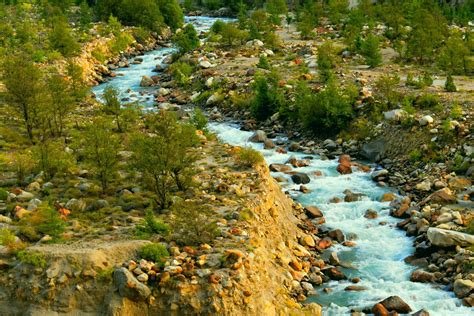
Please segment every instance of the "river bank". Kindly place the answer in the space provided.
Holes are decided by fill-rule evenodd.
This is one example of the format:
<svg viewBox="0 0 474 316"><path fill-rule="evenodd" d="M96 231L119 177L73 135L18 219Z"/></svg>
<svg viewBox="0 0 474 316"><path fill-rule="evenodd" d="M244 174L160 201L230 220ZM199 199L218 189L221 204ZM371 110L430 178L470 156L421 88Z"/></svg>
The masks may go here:
<svg viewBox="0 0 474 316"><path fill-rule="evenodd" d="M341 142L341 143L333 141L326 141L320 146L316 145L316 144L313 140L307 139L309 140L305 140L296 142L293 141L291 144L287 144L295 150L303 151L306 154L317 154L325 160L324 156L330 158L346 153L357 154L361 152L361 150L357 143L345 143ZM418 224L419 220L416 215L416 213L410 212L413 217L413 224L411 221L407 221L397 226L407 226L411 224L416 225L411 227L412 232L414 226L416 233L421 232L421 236L423 236L423 231L424 229L426 234L426 226L425 224L423 230L419 229L418 226L422 227ZM409 245L414 241L409 239L403 239L406 240L403 244L409 249L403 251L392 259L399 261L404 258L410 255L411 251ZM405 267L401 269L406 269L404 273L400 273L404 280L407 280L410 276L414 269ZM253 122L249 120L242 125L247 129L257 128L257 125ZM219 66L226 67L226 61L221 57L218 61L214 56L213 60L211 56L211 62L218 62ZM393 180L393 177L390 177L385 174L385 181L393 185L397 186L396 180ZM211 111L211 118L218 119L221 114L219 114L219 110L215 109ZM410 282L406 284L412 286L419 291L423 291L414 283ZM384 214L386 214L382 216L388 215L389 205L385 205ZM274 136L278 134L273 129L271 129L268 134ZM298 138L299 134L293 133L292 138ZM234 115L242 117L242 113L238 112ZM415 206L417 200L414 200L411 206ZM284 142L279 144L282 147L286 147ZM383 179L375 177L375 180L381 181ZM455 308L454 306L456 305L455 300L453 302L454 305L450 308ZM391 226L395 226L395 222L392 221ZM179 96L180 93L176 91L174 91L176 98L176 92ZM429 277L430 280L434 281L434 277ZM395 201L391 207L396 207ZM443 254L445 250L440 249ZM423 284L418 286L423 287ZM440 292L435 291L435 294ZM438 307L436 306L433 308L435 309ZM209 104L213 104L210 101ZM421 240L417 240L418 243ZM452 253L451 256L455 256ZM440 275L438 274L437 279ZM216 78L214 74L214 79ZM336 162L331 162L334 164ZM404 177L402 174L402 179ZM379 184L383 186L380 182ZM425 192L421 194L426 194ZM401 263L403 267L403 265L405 264ZM461 262L465 260L461 260ZM137 80L134 81L137 82ZM401 186L398 187L401 188ZM340 291L337 292L340 293ZM408 176L410 175L405 175ZM401 204L404 205L406 204ZM381 225L384 226L386 225ZM449 279L448 282L449 284Z"/></svg>

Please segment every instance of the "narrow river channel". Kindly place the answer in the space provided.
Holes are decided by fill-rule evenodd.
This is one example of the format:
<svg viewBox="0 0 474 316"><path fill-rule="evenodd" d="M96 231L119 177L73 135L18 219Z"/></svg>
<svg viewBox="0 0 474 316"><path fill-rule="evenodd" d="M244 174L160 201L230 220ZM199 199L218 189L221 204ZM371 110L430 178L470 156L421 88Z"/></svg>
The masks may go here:
<svg viewBox="0 0 474 316"><path fill-rule="evenodd" d="M339 175L336 169L338 160L322 160L319 156L299 153L280 154L272 150L264 150L262 145L248 142L251 132L241 131L237 125L229 123L210 123L210 129L218 135L222 142L240 146L250 146L263 153L268 164L275 163L285 163L291 155L301 158L311 156L311 165L298 170L311 176L311 181L307 186L311 193L303 194L297 191L289 176L281 173L274 174L288 179L287 183L283 185L283 189L291 192L292 197L303 205L316 205L322 210L326 218L326 226L341 229L347 237L352 235L357 247L350 248L339 245L331 247L331 251L336 251L341 261L349 263L354 268L345 268L344 272L349 278L358 277L362 280L358 285L365 287L365 291L345 291L344 288L351 284L350 281L332 281L324 286L332 289L329 293L321 291L308 299L324 306L324 315L349 315L352 308L359 309L373 304L392 295L398 295L416 311L424 308L432 315L449 316L474 315L474 310L461 306L460 300L456 299L453 293L446 291L439 286L409 281L410 275L415 268L405 263L403 259L414 252L412 238L406 237L405 232L396 228L397 219L389 216L388 203L379 202L380 198L388 189L378 187L371 179L368 173L358 172L348 175ZM110 85L119 90L121 97L138 102L146 107L152 107L153 97L149 91L156 88L141 88L140 82L143 75L151 76L156 65L161 63L165 57L174 52L173 48L164 48L144 54L142 64L116 70L117 77L92 89L99 99L106 86ZM362 201L335 203L328 202L335 197L344 197L343 191L347 190L368 195ZM207 31L216 19L204 17L187 17L186 22L193 23L198 32ZM377 219L369 220L363 216L368 209L376 210L379 215ZM313 175L315 171L321 171L323 175L317 177Z"/></svg>

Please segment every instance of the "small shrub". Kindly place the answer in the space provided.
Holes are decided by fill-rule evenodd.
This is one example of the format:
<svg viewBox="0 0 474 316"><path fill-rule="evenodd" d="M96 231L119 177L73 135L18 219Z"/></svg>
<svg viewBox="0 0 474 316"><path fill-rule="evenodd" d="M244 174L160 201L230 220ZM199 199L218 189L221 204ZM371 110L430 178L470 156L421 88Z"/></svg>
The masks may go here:
<svg viewBox="0 0 474 316"><path fill-rule="evenodd" d="M36 267L40 267L44 269L46 266L47 262L43 253L32 251L22 250L17 253L17 259L24 264L34 265L32 266Z"/></svg>
<svg viewBox="0 0 474 316"><path fill-rule="evenodd" d="M432 108L439 104L439 100L437 96L432 94L425 94L420 96L416 99L415 104L419 107L423 109L427 109Z"/></svg>
<svg viewBox="0 0 474 316"><path fill-rule="evenodd" d="M412 150L414 151L410 152L409 157L412 162L420 161L422 157L422 155L420 151L418 150Z"/></svg>
<svg viewBox="0 0 474 316"><path fill-rule="evenodd" d="M200 108L195 108L193 116L191 118L191 124L198 130L200 130L206 132L208 131L207 127L208 121L207 117L204 114Z"/></svg>
<svg viewBox="0 0 474 316"><path fill-rule="evenodd" d="M15 242L15 234L10 230L6 228L2 228L1 230L0 228L0 245L7 246L7 247Z"/></svg>
<svg viewBox="0 0 474 316"><path fill-rule="evenodd" d="M194 71L194 67L190 64L186 62L175 62L177 63L173 63L170 67L170 71L175 81L181 86L188 84L189 80L189 78L193 72Z"/></svg>
<svg viewBox="0 0 474 316"><path fill-rule="evenodd" d="M163 266L164 264L163 259L164 259L170 256L165 246L161 244L154 243L143 246L140 250L139 254L141 258L155 262L158 265Z"/></svg>
<svg viewBox="0 0 474 316"><path fill-rule="evenodd" d="M5 190L0 188L0 201L6 201L8 198L8 192Z"/></svg>
<svg viewBox="0 0 474 316"><path fill-rule="evenodd" d="M257 65L258 68L265 69L270 69L270 65L268 60L266 56L262 54L263 55L260 55L259 61Z"/></svg>
<svg viewBox="0 0 474 316"><path fill-rule="evenodd" d="M472 219L468 222L465 232L474 235L474 218L470 218Z"/></svg>
<svg viewBox="0 0 474 316"><path fill-rule="evenodd" d="M457 91L457 87L455 86L454 81L451 74L448 74L445 84L445 90L448 92L455 92Z"/></svg>
<svg viewBox="0 0 474 316"><path fill-rule="evenodd" d="M262 154L256 150L250 147L246 147L238 151L236 158L238 164L247 167L253 167L260 164L264 162L264 158Z"/></svg>
<svg viewBox="0 0 474 316"><path fill-rule="evenodd" d="M199 245L205 243L211 243L216 237L220 235L220 231L217 226L216 222L212 218L212 211L204 205L193 202L180 202L182 203L177 203L173 206L172 213L173 217L170 223L173 233L172 240L175 240L178 244L185 245Z"/></svg>
<svg viewBox="0 0 474 316"><path fill-rule="evenodd" d="M30 240L34 240L43 235L49 235L54 239L58 239L65 229L66 223L60 218L60 214L56 210L52 208L47 204L41 204L37 211L33 212L30 216L23 218L20 222L21 227L19 231L23 234L28 234Z"/></svg>
<svg viewBox="0 0 474 316"><path fill-rule="evenodd" d="M169 226L156 218L151 210L147 210L143 223L143 224L137 226L136 228L135 235L140 238L148 239L155 234L165 235L169 233Z"/></svg>
<svg viewBox="0 0 474 316"><path fill-rule="evenodd" d="M451 109L450 116L453 119L458 119L462 117L462 108L460 104L459 103L455 103L452 107Z"/></svg>

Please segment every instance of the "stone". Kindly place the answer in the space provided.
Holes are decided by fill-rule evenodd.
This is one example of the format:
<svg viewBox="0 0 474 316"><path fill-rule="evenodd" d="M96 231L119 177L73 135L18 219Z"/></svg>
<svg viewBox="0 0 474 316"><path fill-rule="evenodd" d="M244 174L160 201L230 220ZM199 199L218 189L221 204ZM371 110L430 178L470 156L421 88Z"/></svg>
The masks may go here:
<svg viewBox="0 0 474 316"><path fill-rule="evenodd" d="M276 147L275 143L271 140L270 139L266 139L264 142L264 149L272 149Z"/></svg>
<svg viewBox="0 0 474 316"><path fill-rule="evenodd" d="M365 158L373 162L379 161L381 159L386 147L386 141L384 140L377 140L367 143L366 143L362 146L360 154Z"/></svg>
<svg viewBox="0 0 474 316"><path fill-rule="evenodd" d="M337 149L338 146L336 142L330 139L326 139L323 143L323 148L327 149L331 151Z"/></svg>
<svg viewBox="0 0 474 316"><path fill-rule="evenodd" d="M410 279L412 282L427 283L433 282L435 279L435 278L434 274L427 272L421 269L417 269L419 270L416 270L411 274Z"/></svg>
<svg viewBox="0 0 474 316"><path fill-rule="evenodd" d="M331 268L330 268L322 270L324 274L330 278L332 280L343 280L347 279L343 272L338 269L334 267L333 267Z"/></svg>
<svg viewBox="0 0 474 316"><path fill-rule="evenodd" d="M314 247L316 245L314 240L312 236L307 235L303 237L302 237L300 241L300 242L303 246Z"/></svg>
<svg viewBox="0 0 474 316"><path fill-rule="evenodd" d="M207 105L213 105L218 103L222 101L223 100L223 96L216 92L207 99L206 104Z"/></svg>
<svg viewBox="0 0 474 316"><path fill-rule="evenodd" d="M261 143L265 142L266 139L267 141L267 137L264 131L262 130L258 130L254 132L254 133L249 139L250 142Z"/></svg>
<svg viewBox="0 0 474 316"><path fill-rule="evenodd" d="M412 314L412 316L430 316L429 312L423 309L420 310Z"/></svg>
<svg viewBox="0 0 474 316"><path fill-rule="evenodd" d="M289 166L284 164L280 164L276 163L274 164L270 164L269 169L273 172L289 172L293 169Z"/></svg>
<svg viewBox="0 0 474 316"><path fill-rule="evenodd" d="M474 244L474 235L469 234L460 232L443 229L440 228L430 227L427 232L427 237L431 244L436 246L443 247L450 247L460 245L458 246L466 247Z"/></svg>
<svg viewBox="0 0 474 316"><path fill-rule="evenodd" d="M123 268L116 269L113 274L113 279L114 283L118 290L120 295L134 301L144 301L151 295L151 291L148 287L137 280L130 271L122 267Z"/></svg>
<svg viewBox="0 0 474 316"><path fill-rule="evenodd" d="M426 180L417 184L415 187L416 190L425 191L430 191L432 186L432 183L430 181Z"/></svg>
<svg viewBox="0 0 474 316"><path fill-rule="evenodd" d="M205 69L207 69L213 67L213 65L208 61L204 60L200 62L199 63L199 67Z"/></svg>
<svg viewBox="0 0 474 316"><path fill-rule="evenodd" d="M81 199L73 199L75 198L71 199L66 203L65 208L70 210L74 212L84 212L87 206L86 202Z"/></svg>
<svg viewBox="0 0 474 316"><path fill-rule="evenodd" d="M41 189L41 185L37 182L36 181L31 183L26 187L27 191L39 191Z"/></svg>
<svg viewBox="0 0 474 316"><path fill-rule="evenodd" d="M4 223L9 224L12 222L12 219L6 216L2 215L0 215L0 223Z"/></svg>
<svg viewBox="0 0 474 316"><path fill-rule="evenodd" d="M329 237L338 241L339 242L343 242L345 239L345 237L343 233L340 229L335 229L337 230L330 231L328 234Z"/></svg>
<svg viewBox="0 0 474 316"><path fill-rule="evenodd" d="M149 274L143 273L137 276L137 280L141 282L147 282L149 277L148 275Z"/></svg>
<svg viewBox="0 0 474 316"><path fill-rule="evenodd" d="M150 87L154 85L155 83L151 77L147 76L143 76L141 80L140 85L142 87Z"/></svg>
<svg viewBox="0 0 474 316"><path fill-rule="evenodd" d="M352 173L351 164L351 159L349 155L341 155L338 161L339 163L339 165L337 167L337 171L341 174L350 174Z"/></svg>
<svg viewBox="0 0 474 316"><path fill-rule="evenodd" d="M33 194L29 192L21 190L20 194L16 195L16 200L22 202L26 202L34 198L34 194Z"/></svg>
<svg viewBox="0 0 474 316"><path fill-rule="evenodd" d="M391 193L386 193L382 196L381 201L382 202L389 202L395 200L396 198L395 194Z"/></svg>
<svg viewBox="0 0 474 316"><path fill-rule="evenodd" d="M459 298L463 298L468 296L474 289L474 282L470 280L458 279L454 282L453 288L455 295Z"/></svg>
<svg viewBox="0 0 474 316"><path fill-rule="evenodd" d="M323 217L323 214L319 208L315 206L306 206L304 209L307 216L311 218L318 218Z"/></svg>
<svg viewBox="0 0 474 316"><path fill-rule="evenodd" d="M423 126L429 125L433 123L434 119L429 115L424 115L426 116L421 117L418 122L419 122L420 125Z"/></svg>
<svg viewBox="0 0 474 316"><path fill-rule="evenodd" d="M382 113L384 114L384 116L385 120L397 122L399 122L404 118L408 116L408 114L406 111L398 109L397 109L395 110L394 110Z"/></svg>
<svg viewBox="0 0 474 316"><path fill-rule="evenodd" d="M380 303L378 303L374 305L372 309L372 314L373 312L374 316L387 316L389 315L389 311Z"/></svg>
<svg viewBox="0 0 474 316"><path fill-rule="evenodd" d="M296 173L291 176L292 179L295 184L308 184L310 181L310 179L308 175L303 173Z"/></svg>
<svg viewBox="0 0 474 316"><path fill-rule="evenodd" d="M378 213L374 210L370 209L368 209L365 214L364 217L370 219L376 219L378 217Z"/></svg>
<svg viewBox="0 0 474 316"><path fill-rule="evenodd" d="M420 205L423 205L429 202L440 203L444 204L456 201L456 197L455 196L449 188L443 188L433 193L420 203Z"/></svg>
<svg viewBox="0 0 474 316"><path fill-rule="evenodd" d="M336 252L331 252L331 253L329 257L329 263L332 265L339 265L340 263L340 261L338 257Z"/></svg>
<svg viewBox="0 0 474 316"><path fill-rule="evenodd" d="M343 289L346 291L362 291L367 290L367 288L363 286L351 285Z"/></svg>
<svg viewBox="0 0 474 316"><path fill-rule="evenodd" d="M381 304L389 311L395 311L402 314L406 314L412 311L411 307L398 296L390 296L379 303Z"/></svg>
<svg viewBox="0 0 474 316"><path fill-rule="evenodd" d="M381 170L377 170L373 172L372 172L371 176L372 180L378 182L384 179L389 175L389 171L385 169L379 169Z"/></svg>

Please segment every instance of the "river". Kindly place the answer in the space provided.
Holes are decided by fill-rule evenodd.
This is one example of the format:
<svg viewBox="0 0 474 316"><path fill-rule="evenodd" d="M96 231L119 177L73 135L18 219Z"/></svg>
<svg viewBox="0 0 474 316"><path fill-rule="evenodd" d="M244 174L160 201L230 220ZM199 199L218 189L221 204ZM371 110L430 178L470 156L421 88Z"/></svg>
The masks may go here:
<svg viewBox="0 0 474 316"><path fill-rule="evenodd" d="M283 176L289 180L282 188L290 191L293 198L304 205L316 205L324 212L327 227L341 229L347 237L350 233L355 237L356 247L350 248L338 245L332 247L330 251L336 251L341 261L350 263L357 269L343 269L349 278L358 277L362 280L357 285L368 288L364 291L344 291L344 287L353 284L349 281L334 281L324 284L321 288L328 287L333 290L328 293L321 291L307 300L324 305L324 315L349 315L351 308L369 307L391 295L398 295L410 305L414 311L425 309L432 315L449 316L474 315L474 310L461 306L461 302L453 294L436 285L409 282L410 274L416 268L405 263L402 259L414 253L413 239L405 236L405 232L396 228L397 219L389 216L388 203L379 202L381 196L390 189L377 187L368 173L358 172L348 175L339 175L336 169L338 160L322 160L319 156L299 153L280 154L272 150L264 150L262 144L248 143L251 132L241 131L237 125L228 123L210 123L210 129L217 134L222 142L240 146L250 146L263 153L267 163L284 163L292 154L299 158L311 156L311 165L298 170L311 175L317 170L323 173L321 177L311 176L311 181L307 186L311 193L303 194L298 192L288 175L275 173L274 176ZM91 89L100 98L105 87L109 85L117 89L121 95L148 107L152 107L153 99L150 92L157 88L140 88L141 77L145 75L149 76L155 74L151 71L168 55L174 52L174 48L164 48L144 54L143 63L116 70L118 76L103 84ZM368 195L364 200L356 202L328 203L332 197L344 197L343 191L347 189ZM216 19L204 17L187 17L187 22L193 23L199 32L208 30ZM378 211L379 217L370 221L363 216L368 208ZM386 221L385 225L378 224Z"/></svg>

